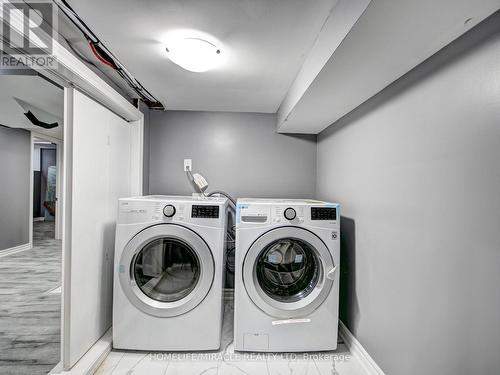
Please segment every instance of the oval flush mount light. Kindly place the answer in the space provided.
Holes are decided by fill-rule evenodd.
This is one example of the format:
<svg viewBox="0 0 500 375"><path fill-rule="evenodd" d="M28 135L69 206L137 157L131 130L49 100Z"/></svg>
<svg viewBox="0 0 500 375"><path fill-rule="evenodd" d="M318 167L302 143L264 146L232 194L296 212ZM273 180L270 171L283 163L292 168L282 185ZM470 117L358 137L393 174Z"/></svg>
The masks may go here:
<svg viewBox="0 0 500 375"><path fill-rule="evenodd" d="M172 39L166 43L166 49L167 55L170 60L184 69L193 72L204 72L212 69L218 66L222 60L221 59L222 54L220 48L213 43L202 38L188 36L190 37L179 37Z"/></svg>

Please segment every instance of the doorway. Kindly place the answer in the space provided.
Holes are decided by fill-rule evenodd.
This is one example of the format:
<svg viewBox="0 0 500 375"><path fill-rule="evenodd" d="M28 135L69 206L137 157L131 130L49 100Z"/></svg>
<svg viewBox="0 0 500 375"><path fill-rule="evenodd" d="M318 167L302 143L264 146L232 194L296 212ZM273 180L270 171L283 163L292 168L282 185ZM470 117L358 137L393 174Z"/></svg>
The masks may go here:
<svg viewBox="0 0 500 375"><path fill-rule="evenodd" d="M55 239L56 193L57 178L56 153L56 144L36 137L33 146L33 241L33 245L36 246L38 241L48 239Z"/></svg>
<svg viewBox="0 0 500 375"><path fill-rule="evenodd" d="M60 166L62 159L61 140L56 139L38 134L32 132L32 169L31 182L33 200L31 204L32 232L31 234L34 247L37 241L53 239L61 240L61 235L62 213L60 209L59 198L61 192L60 181L62 181L62 169Z"/></svg>

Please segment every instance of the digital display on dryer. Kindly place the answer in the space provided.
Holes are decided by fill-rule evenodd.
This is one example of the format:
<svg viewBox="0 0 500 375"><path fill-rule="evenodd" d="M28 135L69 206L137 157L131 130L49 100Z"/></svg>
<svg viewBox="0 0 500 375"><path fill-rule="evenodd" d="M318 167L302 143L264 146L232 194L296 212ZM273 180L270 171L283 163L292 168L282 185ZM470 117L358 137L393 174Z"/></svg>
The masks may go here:
<svg viewBox="0 0 500 375"><path fill-rule="evenodd" d="M219 218L219 206L205 205L193 205L192 208L191 217L194 218Z"/></svg>
<svg viewBox="0 0 500 375"><path fill-rule="evenodd" d="M311 210L311 220L337 220L337 212L336 208L326 207L312 207Z"/></svg>

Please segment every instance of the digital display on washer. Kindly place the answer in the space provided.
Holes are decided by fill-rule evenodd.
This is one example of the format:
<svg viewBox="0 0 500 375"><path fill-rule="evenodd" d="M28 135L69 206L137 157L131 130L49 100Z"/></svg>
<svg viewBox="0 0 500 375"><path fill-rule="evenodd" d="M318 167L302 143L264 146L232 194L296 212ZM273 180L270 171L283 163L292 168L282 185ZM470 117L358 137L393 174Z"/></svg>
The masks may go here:
<svg viewBox="0 0 500 375"><path fill-rule="evenodd" d="M337 220L337 213L336 208L326 207L312 207L311 210L311 220Z"/></svg>
<svg viewBox="0 0 500 375"><path fill-rule="evenodd" d="M194 218L219 218L219 206L205 205L193 205L192 208L191 217Z"/></svg>

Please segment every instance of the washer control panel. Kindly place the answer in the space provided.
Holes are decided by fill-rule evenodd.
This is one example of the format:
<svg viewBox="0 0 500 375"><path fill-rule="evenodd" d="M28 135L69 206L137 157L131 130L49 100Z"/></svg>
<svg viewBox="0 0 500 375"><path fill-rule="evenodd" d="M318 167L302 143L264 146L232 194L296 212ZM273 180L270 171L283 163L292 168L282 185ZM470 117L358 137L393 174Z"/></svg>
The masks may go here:
<svg viewBox="0 0 500 375"><path fill-rule="evenodd" d="M337 220L337 211L335 207L311 207L311 220L324 220L333 221Z"/></svg>
<svg viewBox="0 0 500 375"><path fill-rule="evenodd" d="M193 218L219 218L219 206L213 205L192 205L191 216Z"/></svg>
<svg viewBox="0 0 500 375"><path fill-rule="evenodd" d="M275 203L271 200L263 200L264 202L260 204L249 199L247 201L243 200L238 202L236 213L236 224L245 227L253 227L261 225L280 225L295 226L308 225L320 228L329 228L339 225L340 206L335 203L328 203L317 201L307 202L289 200L279 201Z"/></svg>
<svg viewBox="0 0 500 375"><path fill-rule="evenodd" d="M228 203L226 199L218 198L214 199L206 198L167 196L146 196L140 197L123 198L119 200L119 211L117 220L117 224L135 224L146 225L160 223L164 223L173 224L178 223L186 225L190 224L214 228L220 228L226 225L225 211Z"/></svg>

